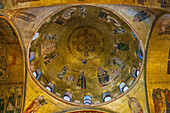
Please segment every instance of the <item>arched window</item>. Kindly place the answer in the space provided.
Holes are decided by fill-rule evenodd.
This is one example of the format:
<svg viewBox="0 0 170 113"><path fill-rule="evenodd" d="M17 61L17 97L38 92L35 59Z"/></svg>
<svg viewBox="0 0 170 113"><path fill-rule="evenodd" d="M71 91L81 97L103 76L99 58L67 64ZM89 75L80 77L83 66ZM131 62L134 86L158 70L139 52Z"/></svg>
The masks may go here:
<svg viewBox="0 0 170 113"><path fill-rule="evenodd" d="M72 93L68 91L67 90L64 94L64 95L63 99L68 101L72 101Z"/></svg>
<svg viewBox="0 0 170 113"><path fill-rule="evenodd" d="M136 54L142 61L143 57L143 53L139 50L136 50Z"/></svg>
<svg viewBox="0 0 170 113"><path fill-rule="evenodd" d="M39 35L38 31L34 36L34 39L33 37L32 41L36 39L37 39L37 38Z"/></svg>
<svg viewBox="0 0 170 113"><path fill-rule="evenodd" d="M92 99L91 96L87 95L85 95L83 100L83 104L88 105L90 105L92 103Z"/></svg>
<svg viewBox="0 0 170 113"><path fill-rule="evenodd" d="M54 90L54 84L50 82L49 84L48 82L48 86L47 84L46 89L50 91L51 92L55 91Z"/></svg>
<svg viewBox="0 0 170 113"><path fill-rule="evenodd" d="M128 90L128 86L123 82L121 82L119 86L119 88L121 92L122 93L123 93Z"/></svg>
<svg viewBox="0 0 170 113"><path fill-rule="evenodd" d="M132 30L132 35L135 36L133 37L137 39L137 37L133 31Z"/></svg>
<svg viewBox="0 0 170 113"><path fill-rule="evenodd" d="M131 73L135 79L136 79L139 73L139 71L134 67L132 67L131 72Z"/></svg>
<svg viewBox="0 0 170 113"><path fill-rule="evenodd" d="M33 73L34 77L38 80L42 74L42 73L41 69L38 69L34 72Z"/></svg>
<svg viewBox="0 0 170 113"><path fill-rule="evenodd" d="M111 96L110 96L109 92L105 92L104 94L103 92L103 102L105 102L111 100Z"/></svg>
<svg viewBox="0 0 170 113"><path fill-rule="evenodd" d="M34 51L32 52L30 52L29 59L29 61L31 61L35 58L35 54L36 55Z"/></svg>

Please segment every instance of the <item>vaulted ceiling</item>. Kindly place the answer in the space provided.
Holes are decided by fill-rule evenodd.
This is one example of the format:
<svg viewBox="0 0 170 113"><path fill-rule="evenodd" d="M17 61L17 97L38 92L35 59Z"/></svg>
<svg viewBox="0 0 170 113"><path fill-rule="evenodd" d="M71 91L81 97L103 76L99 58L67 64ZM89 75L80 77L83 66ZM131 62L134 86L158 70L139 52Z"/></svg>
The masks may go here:
<svg viewBox="0 0 170 113"><path fill-rule="evenodd" d="M21 113L19 112L29 113L33 112L42 113L76 113L80 112L97 113L118 113L140 113L144 112L149 113L161 113L170 109L169 103L170 97L170 81L169 77L170 71L170 30L169 28L170 24L169 5L168 1L144 1L140 0L136 1L103 1L95 0L91 1L85 0L62 1L38 0L27 1L23 2L22 0L6 1L2 0L0 3L1 8L0 13L0 92L0 111L3 113L8 112Z"/></svg>

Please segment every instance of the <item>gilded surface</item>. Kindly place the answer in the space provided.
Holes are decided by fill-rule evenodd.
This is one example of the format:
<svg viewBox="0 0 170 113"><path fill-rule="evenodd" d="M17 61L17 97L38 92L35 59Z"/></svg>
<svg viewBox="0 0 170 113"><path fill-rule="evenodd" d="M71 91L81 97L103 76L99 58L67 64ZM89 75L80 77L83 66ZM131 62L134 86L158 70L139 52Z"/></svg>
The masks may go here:
<svg viewBox="0 0 170 113"><path fill-rule="evenodd" d="M72 112L78 110L102 111L110 113L114 113L115 112L120 113L141 112L148 113L150 108L150 113L159 113L163 112L168 109L169 103L167 103L169 100L169 85L170 61L169 57L170 52L169 47L170 49L169 34L169 25L167 22L168 15L167 15L158 20L151 36L151 41L149 44L149 48L147 58L146 77L144 71L142 73L140 78L134 87L129 91L127 97L126 95L112 102L102 106L91 107L85 106L75 106L54 98L54 95L46 92L35 83L31 77L30 73L27 70L27 81L26 85L27 87L25 96L25 104L24 108L21 107L24 103L20 104L14 108L14 103L19 103L24 98L20 99L21 95L24 95L24 71L25 73L24 67L22 50L17 41L12 45L10 41L16 38L12 32L7 26L9 33L2 31L3 37L1 35L2 40L1 40L3 47L0 48L0 69L0 79L3 79L0 82L0 110L3 112L7 111L12 112L14 111L19 113L22 108L26 113L32 111L39 113L57 113ZM31 37L36 33L35 31L39 26L44 19L56 11L60 10L67 7L72 5L63 5L66 4L92 4L112 11L121 16L124 20L128 22L130 26L134 29L142 41L145 50L147 49L147 45L150 33L153 25L156 19L160 17L165 12L160 10L150 8L161 8L168 11L169 3L165 0L161 0L157 1L151 0L146 1L144 0L135 0L131 1L125 0L121 0L117 1L113 0L107 0L103 1L95 0L53 0L34 0L30 1L16 0L10 1L12 0L1 0L0 3L1 14L5 13L4 14L9 17L16 27L21 37L25 53L28 49L29 42L31 41ZM137 5L138 7L133 6L119 5L100 5L103 4L118 4ZM80 46L79 50L83 50L85 48ZM75 47L78 45L76 41L72 41L75 42ZM16 52L11 51L15 47ZM40 6L50 6L48 7L39 7ZM20 8L27 8L29 9L18 9ZM146 6L145 8L138 6ZM141 19L139 15L143 15ZM147 100L149 104L149 108L147 104ZM38 8L29 8L30 7L36 7ZM146 93L146 86L148 91ZM13 98L18 97L17 100ZM145 82L146 78L147 87ZM15 10L9 10L11 9L17 9ZM2 27L0 31L4 28ZM53 47L53 44L50 45ZM85 54L86 52L82 52Z"/></svg>
<svg viewBox="0 0 170 113"><path fill-rule="evenodd" d="M145 7L160 8L166 10L168 10L168 8L170 5L169 1L167 0L23 0L25 1L21 0L1 0L0 4L0 8L3 9L14 9L19 8L32 7L49 6L56 5L73 4L115 4L128 5L145 6Z"/></svg>
<svg viewBox="0 0 170 113"><path fill-rule="evenodd" d="M162 113L166 111L168 113L170 108L169 104L170 94L169 87L170 89L170 78L168 73L169 69L169 60L170 38L170 31L168 26L170 25L170 15L168 14L166 14L159 18L159 19L156 23L153 30L148 50L147 64L146 79L147 83L148 99L150 110L151 113Z"/></svg>
<svg viewBox="0 0 170 113"><path fill-rule="evenodd" d="M32 72L34 72L38 69L42 69L42 76L36 77L45 87L50 82L54 84L54 89L53 93L59 95L63 97L65 92L69 90L73 93L73 97L72 101L79 101L82 103L82 99L86 93L90 93L92 97L93 103L103 103L102 94L105 91L109 92L112 98L115 98L125 91L123 89L120 91L119 87L124 88L120 84L121 82L126 84L127 87L131 87L131 86L135 81L135 76L133 78L131 69L134 67L134 69L140 71L142 64L143 55L137 56L136 51L142 54L142 46L139 40L132 35L132 31L127 24L114 15L107 11L109 18L115 19L115 22L109 22L108 17L99 16L105 10L103 9L87 6L86 7L86 16L84 17L79 11L82 6L78 6L76 7L72 7L58 13L53 16L48 18L48 22L44 23L37 32L39 34L38 38L32 41L29 53L36 52L35 59L31 59L32 56L30 54L30 67ZM67 16L60 17L63 15L69 10L75 8L75 14L68 18L70 19L61 20L62 18L66 18ZM48 32L45 30L48 29ZM124 57L126 54L126 58Z"/></svg>
<svg viewBox="0 0 170 113"><path fill-rule="evenodd" d="M25 72L25 66L24 62L23 51L20 40L16 31L12 24L9 21L9 20L2 16L0 18L0 112L3 113L10 113L8 112L18 113L22 112L23 108L24 100L24 94Z"/></svg>

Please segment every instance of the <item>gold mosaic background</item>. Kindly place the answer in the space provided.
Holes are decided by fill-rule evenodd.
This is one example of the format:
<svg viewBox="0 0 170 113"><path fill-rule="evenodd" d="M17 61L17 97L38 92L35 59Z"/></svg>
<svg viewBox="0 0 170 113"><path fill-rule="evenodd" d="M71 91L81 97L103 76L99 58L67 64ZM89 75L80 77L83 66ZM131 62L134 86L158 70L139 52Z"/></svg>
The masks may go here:
<svg viewBox="0 0 170 113"><path fill-rule="evenodd" d="M155 112L163 113L163 112L168 104L166 104L167 93L166 89L170 90L170 81L168 71L168 61L170 61L169 56L170 50L169 27L169 23L167 20L170 18L169 14L162 16L164 14L169 13L169 8L165 7L166 8L161 8L161 3L159 3L155 0L152 5L152 0L144 2L144 5L137 3L137 0L121 0L117 1L113 0L87 0L83 1L71 0L43 0L28 2L24 2L21 0L14 0L12 3L11 0L6 0L8 1L1 0L0 9L1 7L0 14L5 16L10 23L15 25L12 27L17 35L18 31L17 37L20 38L17 42L17 47L12 45L5 45L11 51L15 51L17 60L16 65L12 67L7 74L9 79L5 81L0 81L0 99L5 99L5 106L3 110L4 113L9 103L9 99L12 103L13 99L10 96L10 92L15 94L15 98L16 98L18 94L22 94L25 98L22 97L21 111L23 112L33 103L35 113L61 113L74 111L79 110L91 110L102 111L110 113L133 113L137 111L141 110L145 113L157 113ZM61 100L55 97L52 93L48 93L38 86L31 77L30 73L27 68L25 70L25 66L28 66L23 56L27 56L28 46L35 31L39 26L48 16L54 12L73 5L74 4L93 4L94 6L101 7L114 12L128 22L130 26L134 29L140 38L143 44L146 51L146 57L145 66L143 70L140 78L134 87L125 95L119 99L107 104L100 106L91 107L85 106L75 106L69 103L61 101ZM147 10L151 13L150 17L140 22L133 22L134 15L143 10ZM23 19L16 17L21 12L26 12L34 14L35 16L30 22ZM155 100L159 97L158 93L157 88L161 88L160 93L162 94L160 97L163 104L159 103L160 104L155 104ZM129 107L130 103L135 102L136 107L132 109ZM9 60L9 65L12 60L12 56L10 53L8 56ZM2 28L0 31L1 39L4 38ZM15 106L14 113L20 113L20 111L17 111L17 106ZM153 96L153 90L156 89L155 91L156 97ZM17 99L14 99L16 103L21 100ZM11 84L14 82L19 82L19 84ZM18 87L23 87L22 89L18 89ZM47 7L39 7L41 6L49 6ZM3 103L0 106L0 110L2 110L1 107ZM122 5L115 5L117 4L124 4ZM29 111L24 113L31 113ZM7 41L7 38L3 39ZM44 99L46 103L43 103ZM109 4L111 5L104 5ZM8 110L9 113L9 107Z"/></svg>

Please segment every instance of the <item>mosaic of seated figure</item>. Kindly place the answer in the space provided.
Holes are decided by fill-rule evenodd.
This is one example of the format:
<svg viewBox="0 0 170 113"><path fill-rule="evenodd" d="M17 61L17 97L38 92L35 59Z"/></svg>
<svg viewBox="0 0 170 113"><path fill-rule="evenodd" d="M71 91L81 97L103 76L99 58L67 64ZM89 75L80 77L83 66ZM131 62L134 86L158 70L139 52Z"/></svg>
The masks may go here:
<svg viewBox="0 0 170 113"><path fill-rule="evenodd" d="M97 73L98 71L97 75L99 80L99 86L101 87L106 86L111 83L109 78L109 74L108 76L107 71L105 71L102 67L98 67Z"/></svg>

